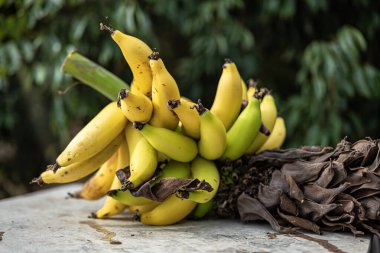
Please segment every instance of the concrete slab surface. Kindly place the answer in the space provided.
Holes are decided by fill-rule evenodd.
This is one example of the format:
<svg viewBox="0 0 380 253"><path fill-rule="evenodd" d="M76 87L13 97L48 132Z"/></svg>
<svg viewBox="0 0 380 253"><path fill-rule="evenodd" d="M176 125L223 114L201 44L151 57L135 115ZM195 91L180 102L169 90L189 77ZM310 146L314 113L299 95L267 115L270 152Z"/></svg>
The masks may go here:
<svg viewBox="0 0 380 253"><path fill-rule="evenodd" d="M132 215L127 213L116 217L104 220L87 219L89 214L101 207L103 200L90 202L82 200L66 198L68 192L73 192L80 189L80 185L74 184L43 190L30 194L0 201L0 252L100 252L189 252L193 253L200 252L313 252L321 253L328 252L336 253L351 253L367 252L370 238L367 236L354 238L350 233L325 233L321 236L309 233L303 233L299 235L287 235L275 233L269 225L253 223L244 224L237 220L218 220L184 221L175 225L163 227L146 226L134 221Z"/></svg>

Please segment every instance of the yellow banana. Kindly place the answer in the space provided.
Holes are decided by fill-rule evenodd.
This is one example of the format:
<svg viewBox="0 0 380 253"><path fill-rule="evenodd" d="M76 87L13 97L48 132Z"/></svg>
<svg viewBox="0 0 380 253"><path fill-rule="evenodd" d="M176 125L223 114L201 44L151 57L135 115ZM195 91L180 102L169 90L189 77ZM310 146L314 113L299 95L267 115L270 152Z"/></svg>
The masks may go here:
<svg viewBox="0 0 380 253"><path fill-rule="evenodd" d="M162 175L154 182L159 182L163 178L175 177L176 178L189 178L191 173L190 170L190 165L187 163L183 163L172 160L163 168ZM129 190L123 191L119 190L111 193L110 196L115 199L126 205L131 206L136 206L147 205L152 204L156 202L146 198L142 197L137 197L133 196Z"/></svg>
<svg viewBox="0 0 380 253"><path fill-rule="evenodd" d="M210 111L220 119L225 127L226 130L228 130L236 119L240 112L242 101L242 89L241 78L237 68L235 64L231 60L227 59L223 67L223 71L219 81L214 101Z"/></svg>
<svg viewBox="0 0 380 253"><path fill-rule="evenodd" d="M107 196L103 205L94 215L95 217L100 219L103 218L109 217L120 213L124 211L126 207L125 205L118 201L108 196ZM115 174L110 190L115 189L117 189L121 187L120 183L118 179Z"/></svg>
<svg viewBox="0 0 380 253"><path fill-rule="evenodd" d="M142 136L132 151L130 169L130 176L128 179L128 188L132 189L137 187L148 180L153 176L157 166L157 152L147 140Z"/></svg>
<svg viewBox="0 0 380 253"><path fill-rule="evenodd" d="M168 100L168 106L178 117L181 123L182 132L186 135L194 139L199 139L200 135L200 119L199 115L195 109L194 111L194 107L195 103L182 98L179 100Z"/></svg>
<svg viewBox="0 0 380 253"><path fill-rule="evenodd" d="M112 216L120 213L123 212L126 207L124 204L116 200L109 196L107 196L103 205L96 213L95 216L98 218L103 218ZM117 170L122 169L128 166L130 161L129 151L127 141L126 143L125 138L123 138L123 141L118 150ZM121 184L119 180L115 174L113 180L113 181L111 186L109 190L111 190L120 189L121 185Z"/></svg>
<svg viewBox="0 0 380 253"><path fill-rule="evenodd" d="M248 93L247 86L243 79L241 79L242 93L242 100L244 100L248 101Z"/></svg>
<svg viewBox="0 0 380 253"><path fill-rule="evenodd" d="M221 158L224 159L235 160L242 156L253 141L257 139L257 135L258 135L261 124L261 117L262 119L260 108L260 100L256 98L251 99L246 107L240 114L237 119L227 133L227 145L224 153Z"/></svg>
<svg viewBox="0 0 380 253"><path fill-rule="evenodd" d="M199 154L203 157L210 160L214 160L220 158L224 152L226 147L227 134L224 126L220 119L217 117L210 111L205 108L198 99L198 103L195 107L200 115L200 139L198 145Z"/></svg>
<svg viewBox="0 0 380 253"><path fill-rule="evenodd" d="M158 52L154 52L150 57L150 65L153 77L152 86L152 92L153 114L151 119L149 122L152 126L161 127L173 130L177 127L179 122L178 118L172 111L167 108L167 102L170 98L171 100L180 99L180 95L178 87L176 82L167 70Z"/></svg>
<svg viewBox="0 0 380 253"><path fill-rule="evenodd" d="M171 130L165 128L155 127L149 124L144 125L139 123L134 123L134 125L151 145L158 151L164 154L170 158L182 162L189 162L197 155L198 151L196 142L193 139L175 131Z"/></svg>
<svg viewBox="0 0 380 253"><path fill-rule="evenodd" d="M119 93L117 105L121 108L121 110L127 119L132 122L140 122L145 123L149 121L151 117L153 109L153 106L151 101L148 97L141 93L137 93L131 92L123 88Z"/></svg>
<svg viewBox="0 0 380 253"><path fill-rule="evenodd" d="M114 30L106 25L101 24L101 30L106 29L110 31L112 39L115 41L120 48L124 57L128 64L132 72L133 76L133 81L131 85L131 89L132 93L139 92L151 98L151 94L152 88L151 86L152 82L152 74L149 65L149 61L148 56L153 52L148 45L139 39L133 36L129 35L123 33L118 30Z"/></svg>
<svg viewBox="0 0 380 253"><path fill-rule="evenodd" d="M199 156L192 161L191 166L192 177L200 180L200 181L204 180L210 184L213 189L210 192L205 190L197 190L189 193L189 197L188 199L198 203L205 203L211 200L217 193L220 181L220 178L218 170L214 162L203 158Z"/></svg>
<svg viewBox="0 0 380 253"><path fill-rule="evenodd" d="M248 82L248 87L247 94L248 100L251 100L252 99L254 94L255 94L257 87L257 81L256 83L253 79L249 79Z"/></svg>
<svg viewBox="0 0 380 253"><path fill-rule="evenodd" d="M131 213L134 214L140 215L142 214L150 211L156 207L161 203L159 202L155 202L144 205L139 205L131 206L128 208Z"/></svg>
<svg viewBox="0 0 380 253"><path fill-rule="evenodd" d="M266 141L260 148L256 153L260 153L266 150L272 150L270 149L280 148L284 141L286 136L286 128L284 120L282 117L277 117L275 124L271 133L269 137Z"/></svg>
<svg viewBox="0 0 380 253"><path fill-rule="evenodd" d="M151 211L144 213L140 216L141 223L148 225L170 225L178 222L184 219L194 209L197 204L196 202L187 199L183 199L179 198L174 194L169 197Z"/></svg>
<svg viewBox="0 0 380 253"><path fill-rule="evenodd" d="M260 105L261 117L263 125L270 131L272 131L277 117L277 108L275 102L275 100L273 96L269 94L268 94L264 96ZM260 132L259 132L256 137L247 149L246 152L248 154L253 154L264 144L268 137L264 134Z"/></svg>
<svg viewBox="0 0 380 253"><path fill-rule="evenodd" d="M83 178L88 175L92 173L96 170L112 156L116 152L123 140L123 135L119 134L108 146L100 152L94 156L84 161L75 163L64 167L60 167L57 171L52 170L48 170L42 173L39 178L35 179L32 181L41 184L66 183L73 182Z"/></svg>
<svg viewBox="0 0 380 253"><path fill-rule="evenodd" d="M93 156L102 150L118 136L124 128L127 120L121 111L117 108L116 101L109 104L90 121L71 141L62 153L58 157L54 166L54 170L62 166L67 166L74 163L81 162Z"/></svg>
<svg viewBox="0 0 380 253"><path fill-rule="evenodd" d="M118 156L118 152L115 152L100 168L84 185L78 195L81 198L88 200L96 200L106 195L110 188L112 184L116 169L117 165Z"/></svg>

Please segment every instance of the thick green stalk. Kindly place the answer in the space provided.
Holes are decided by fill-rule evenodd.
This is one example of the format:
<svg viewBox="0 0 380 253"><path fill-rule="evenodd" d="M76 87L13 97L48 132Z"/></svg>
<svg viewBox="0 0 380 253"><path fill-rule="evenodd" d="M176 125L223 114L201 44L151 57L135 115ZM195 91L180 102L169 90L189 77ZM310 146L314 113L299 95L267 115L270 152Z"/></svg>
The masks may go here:
<svg viewBox="0 0 380 253"><path fill-rule="evenodd" d="M116 100L116 99L121 88L129 88L128 84L107 70L75 51L69 53L61 67L61 70L66 73L70 74L77 79L101 93L111 100Z"/></svg>

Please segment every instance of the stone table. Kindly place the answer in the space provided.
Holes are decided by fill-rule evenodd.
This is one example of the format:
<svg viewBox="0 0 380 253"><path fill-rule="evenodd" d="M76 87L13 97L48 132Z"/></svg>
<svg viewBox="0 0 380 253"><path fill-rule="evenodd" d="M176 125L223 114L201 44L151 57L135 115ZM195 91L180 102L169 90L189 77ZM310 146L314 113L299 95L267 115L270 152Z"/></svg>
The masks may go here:
<svg viewBox="0 0 380 253"><path fill-rule="evenodd" d="M0 201L0 252L143 252L189 252L193 253L200 252L314 252L322 253L327 252L339 253L344 252L366 252L369 244L369 236L355 238L349 233L326 233L321 236L305 232L295 235L276 234L267 224L244 224L237 220L218 220L184 221L175 225L163 227L147 226L133 220L132 215L126 214L104 220L88 219L89 214L101 207L103 200L90 202L82 200L67 198L67 193L80 189L80 185L75 184L43 190L30 194Z"/></svg>

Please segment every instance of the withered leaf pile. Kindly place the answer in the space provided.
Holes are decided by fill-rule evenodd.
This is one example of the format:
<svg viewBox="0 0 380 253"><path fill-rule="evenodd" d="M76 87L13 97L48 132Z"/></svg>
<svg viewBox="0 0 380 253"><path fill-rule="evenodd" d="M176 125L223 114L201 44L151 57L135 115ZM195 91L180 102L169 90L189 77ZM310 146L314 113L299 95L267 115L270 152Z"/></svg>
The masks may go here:
<svg viewBox="0 0 380 253"><path fill-rule="evenodd" d="M305 147L280 150L267 151L257 155L244 157L232 163L226 162L219 164L221 173L222 181L217 197L216 215L220 217L239 217L243 221L265 220L270 223L273 229L280 232L290 232L297 228L302 228L320 234L322 230L328 231L349 230L355 235L360 235L366 231L380 235L380 141L368 138L351 143L344 139L337 145L335 149L327 147Z"/></svg>

